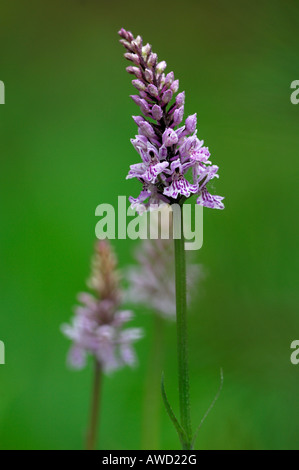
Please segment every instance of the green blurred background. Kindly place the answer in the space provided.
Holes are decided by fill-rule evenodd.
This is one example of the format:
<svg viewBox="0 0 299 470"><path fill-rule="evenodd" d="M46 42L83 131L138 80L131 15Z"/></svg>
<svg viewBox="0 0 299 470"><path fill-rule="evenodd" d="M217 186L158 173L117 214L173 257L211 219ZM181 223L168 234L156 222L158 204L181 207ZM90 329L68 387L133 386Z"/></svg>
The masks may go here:
<svg viewBox="0 0 299 470"><path fill-rule="evenodd" d="M203 449L298 449L299 413L298 401L299 367L290 363L290 343L299 337L298 300L298 195L299 107L290 103L290 83L298 78L299 26L299 3L294 0L170 1L132 2L89 0L2 1L0 22L1 78L6 84L6 104L0 107L1 203L0 256L1 263L0 338L6 345L6 366L0 366L0 449L81 449L89 404L91 368L78 373L68 371L64 365L69 343L59 332L60 324L69 320L77 292L84 289L94 240L95 207L102 202L116 203L118 195L138 194L138 184L124 181L129 165L139 158L128 140L137 132L131 116L138 111L128 95L133 93L116 33L122 26L144 36L180 80L181 89L187 92L186 113L198 112L199 135L211 149L214 163L220 166L220 178L215 187L216 193L226 196L226 211L204 210L204 247L195 255L209 272L190 314L190 361L194 426L200 421L219 385L219 368L224 368L225 385L220 399L200 432L196 447ZM136 346L141 366L135 370L126 369L105 380L99 445L103 449L139 449L141 444L142 395L151 342L152 318L139 309L134 324L145 326L148 336ZM175 326L166 327L164 368L170 401L177 411L176 347ZM160 448L177 449L177 436L162 408ZM135 241L115 241L121 267L131 263Z"/></svg>

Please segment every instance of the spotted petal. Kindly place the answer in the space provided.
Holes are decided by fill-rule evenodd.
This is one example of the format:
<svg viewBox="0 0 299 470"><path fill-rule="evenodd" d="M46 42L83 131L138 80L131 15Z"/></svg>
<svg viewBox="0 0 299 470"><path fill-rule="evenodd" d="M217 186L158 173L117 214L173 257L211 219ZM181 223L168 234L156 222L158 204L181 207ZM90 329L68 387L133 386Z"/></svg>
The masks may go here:
<svg viewBox="0 0 299 470"><path fill-rule="evenodd" d="M224 209L225 207L222 201L224 197L212 195L207 191L206 187L204 187L200 195L197 200L197 204L201 205L208 208L217 209Z"/></svg>

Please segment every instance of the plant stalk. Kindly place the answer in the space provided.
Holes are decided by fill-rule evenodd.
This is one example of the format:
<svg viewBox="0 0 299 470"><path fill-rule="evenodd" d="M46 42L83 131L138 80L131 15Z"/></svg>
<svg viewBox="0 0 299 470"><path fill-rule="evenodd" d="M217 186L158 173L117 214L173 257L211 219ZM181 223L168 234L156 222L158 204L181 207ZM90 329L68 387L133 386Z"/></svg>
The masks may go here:
<svg viewBox="0 0 299 470"><path fill-rule="evenodd" d="M99 417L100 403L102 383L102 369L98 361L95 358L94 375L94 380L92 394L91 405L89 426L87 435L86 450L92 450L90 451L96 450L97 440L98 435Z"/></svg>
<svg viewBox="0 0 299 470"><path fill-rule="evenodd" d="M180 224L178 228L180 228L179 233L181 234L180 238L174 239L175 247L175 263L176 285L177 326L177 338L178 360L178 374L179 396L180 411L181 425L186 434L187 441L182 443L184 451L192 448L192 431L190 405L189 375L188 352L188 339L187 316L187 299L186 276L186 267L185 244L183 229L183 207L181 207L180 214L174 218L174 223Z"/></svg>

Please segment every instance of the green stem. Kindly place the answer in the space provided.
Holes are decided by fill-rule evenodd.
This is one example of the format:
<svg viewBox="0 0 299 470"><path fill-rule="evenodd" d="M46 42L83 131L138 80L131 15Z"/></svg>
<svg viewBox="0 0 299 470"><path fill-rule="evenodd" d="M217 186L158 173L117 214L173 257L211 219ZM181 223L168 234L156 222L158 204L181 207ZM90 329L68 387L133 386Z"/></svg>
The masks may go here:
<svg viewBox="0 0 299 470"><path fill-rule="evenodd" d="M96 450L97 439L99 419L100 397L102 385L102 370L100 365L97 360L95 360L94 377L94 381L92 393L91 408L90 415L90 419L88 431L87 435L86 450Z"/></svg>
<svg viewBox="0 0 299 470"><path fill-rule="evenodd" d="M143 409L142 442L142 449L147 450L159 450L160 425L160 412L161 408L160 395L159 391L162 371L163 367L164 345L164 320L157 314L153 314L153 331L151 348L150 352L145 381L145 389Z"/></svg>
<svg viewBox="0 0 299 470"><path fill-rule="evenodd" d="M175 246L175 262L176 284L177 325L178 369L179 395L181 425L185 432L187 437L187 442L182 443L184 450L191 449L192 435L192 431L190 409L189 372L188 359L188 342L187 319L187 300L186 277L186 268L185 245L183 230L183 207L181 207L180 216L175 218L174 223L178 223L180 229L181 237L174 240Z"/></svg>

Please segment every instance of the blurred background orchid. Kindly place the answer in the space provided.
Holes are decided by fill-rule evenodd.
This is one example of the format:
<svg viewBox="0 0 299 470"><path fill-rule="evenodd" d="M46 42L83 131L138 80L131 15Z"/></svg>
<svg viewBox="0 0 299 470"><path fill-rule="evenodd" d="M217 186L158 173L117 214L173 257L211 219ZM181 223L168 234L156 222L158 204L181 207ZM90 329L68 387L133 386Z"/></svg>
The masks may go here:
<svg viewBox="0 0 299 470"><path fill-rule="evenodd" d="M94 381L92 395L89 427L87 433L87 450L95 450L97 446L97 439L99 423L99 413L103 371L108 373L119 369L125 365L134 366L137 361L133 344L143 336L143 330L135 328L123 328L126 323L132 320L133 312L120 309L123 295L120 284L120 276L117 270L117 262L116 257L108 240L102 240L95 243L95 253L92 260L92 270L88 285L94 294L86 293L81 293L78 298L82 305L75 308L75 315L70 325L66 324L62 326L62 331L66 337L72 340L73 344L68 357L68 362L74 369L83 369L87 363L87 355L91 355L94 360Z"/></svg>

